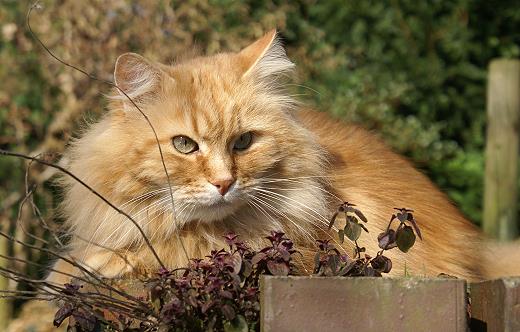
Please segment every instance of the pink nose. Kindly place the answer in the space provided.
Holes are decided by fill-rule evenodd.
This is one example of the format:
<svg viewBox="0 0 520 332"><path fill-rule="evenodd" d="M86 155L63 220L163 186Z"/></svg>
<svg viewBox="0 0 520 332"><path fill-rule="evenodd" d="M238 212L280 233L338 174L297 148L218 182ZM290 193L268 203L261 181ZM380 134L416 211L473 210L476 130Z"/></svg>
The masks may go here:
<svg viewBox="0 0 520 332"><path fill-rule="evenodd" d="M235 181L235 179L220 179L218 180L214 180L209 182L214 185L222 196L224 196L228 191L231 186Z"/></svg>

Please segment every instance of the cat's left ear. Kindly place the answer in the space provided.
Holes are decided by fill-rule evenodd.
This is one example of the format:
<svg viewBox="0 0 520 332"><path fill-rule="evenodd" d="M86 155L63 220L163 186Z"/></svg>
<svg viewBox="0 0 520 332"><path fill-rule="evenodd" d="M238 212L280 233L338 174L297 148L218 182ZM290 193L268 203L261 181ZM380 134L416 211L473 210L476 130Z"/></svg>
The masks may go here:
<svg viewBox="0 0 520 332"><path fill-rule="evenodd" d="M294 64L288 58L275 29L273 29L267 33L262 37L238 53L243 73L243 77L255 76L260 79L276 76L287 73L293 70Z"/></svg>

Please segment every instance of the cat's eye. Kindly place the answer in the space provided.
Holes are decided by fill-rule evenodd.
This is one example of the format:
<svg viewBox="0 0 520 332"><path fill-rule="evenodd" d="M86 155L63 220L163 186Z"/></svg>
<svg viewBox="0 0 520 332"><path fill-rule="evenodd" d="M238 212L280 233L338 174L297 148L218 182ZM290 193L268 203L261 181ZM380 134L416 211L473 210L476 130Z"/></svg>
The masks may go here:
<svg viewBox="0 0 520 332"><path fill-rule="evenodd" d="M243 150L247 149L251 145L253 136L251 132L246 132L238 137L234 143L233 149L238 150Z"/></svg>
<svg viewBox="0 0 520 332"><path fill-rule="evenodd" d="M172 141L174 146L176 150L184 154L188 154L197 151L199 148L197 143L189 137L180 135L181 136L177 136L173 137Z"/></svg>

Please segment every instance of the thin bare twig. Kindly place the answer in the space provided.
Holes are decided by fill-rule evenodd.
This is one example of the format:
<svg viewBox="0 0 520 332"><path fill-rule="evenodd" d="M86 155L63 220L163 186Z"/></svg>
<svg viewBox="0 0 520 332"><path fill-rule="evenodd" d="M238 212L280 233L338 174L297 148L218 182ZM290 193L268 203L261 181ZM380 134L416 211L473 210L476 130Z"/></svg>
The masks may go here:
<svg viewBox="0 0 520 332"><path fill-rule="evenodd" d="M58 244L63 248L64 245L56 234L54 230L51 229L43 217L40 210L33 200L33 194L37 187L37 184L34 184L30 192L29 185L29 177L30 169L34 161L29 161L29 162L26 168L25 177L25 191L26 197L30 195L29 201L31 205L34 214L38 219L40 223L44 228L46 230L48 230Z"/></svg>
<svg viewBox="0 0 520 332"><path fill-rule="evenodd" d="M144 307L147 307L147 305L139 299L117 289L106 283L103 279L99 277L94 273L88 270L80 264L64 256L59 254L52 250L45 248L41 248L27 243L17 239L5 233L0 231L0 236L4 237L13 242L16 242L28 248L35 249L46 253L63 260L68 263L78 268L84 273L95 280L108 289L138 304Z"/></svg>
<svg viewBox="0 0 520 332"><path fill-rule="evenodd" d="M175 206L169 173L166 166L163 153L157 133L149 118L127 93L116 84L110 81L96 77L96 76L82 69L63 60L54 54L39 38L33 31L30 22L30 16L34 8L40 8L39 4L40 0L36 0L33 5L31 5L27 13L26 20L27 27L31 35L50 56L58 62L83 74L92 80L106 84L116 89L126 97L127 99L139 112L143 116L153 133L160 156L163 169L166 176L169 189L169 193L172 206L174 222L176 222ZM184 244L180 236L177 231L176 234L188 261L190 258ZM162 268L164 266L157 255L154 253ZM150 241L146 240L147 244Z"/></svg>
<svg viewBox="0 0 520 332"><path fill-rule="evenodd" d="M143 230L135 220L128 214L117 207L103 196L82 180L72 173L66 169L60 166L46 161L41 159L29 156L23 154L0 149L0 155L11 156L34 161L41 164L57 169L71 177L87 189L120 214L121 214L130 220L138 229L147 245L154 256L159 263L162 268L166 268L165 267Z"/></svg>
<svg viewBox="0 0 520 332"><path fill-rule="evenodd" d="M34 185L28 190L19 205L16 223L17 227L20 227L23 233L27 236L35 240L43 243L44 244L49 244L49 242L44 239L33 234L27 231L21 221L23 206L24 208L25 204L29 199L32 195L36 187L36 185Z"/></svg>

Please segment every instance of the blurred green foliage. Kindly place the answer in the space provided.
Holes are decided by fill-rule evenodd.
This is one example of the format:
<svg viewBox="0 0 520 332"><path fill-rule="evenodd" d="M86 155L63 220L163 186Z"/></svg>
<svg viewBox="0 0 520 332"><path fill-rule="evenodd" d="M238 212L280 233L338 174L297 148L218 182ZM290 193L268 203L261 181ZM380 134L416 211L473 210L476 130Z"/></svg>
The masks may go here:
<svg viewBox="0 0 520 332"><path fill-rule="evenodd" d="M316 78L318 89L322 95L321 102L326 101L334 113L379 130L395 148L409 156L439 184L472 220L479 222L481 218L485 113L485 84L487 63L494 57L519 55L520 36L516 27L520 27L520 11L510 3L504 2L488 5L475 1L432 1L426 2L404 1L354 2L337 10L340 0L335 4L330 2L311 10L327 30L323 38L334 45L334 54L343 57L345 65L322 74L327 80Z"/></svg>
<svg viewBox="0 0 520 332"><path fill-rule="evenodd" d="M290 43L298 43L309 38L309 27L319 30L319 37L308 41L308 53L320 53L315 57L314 67L306 84L320 93L314 98L320 109L328 110L339 116L377 130L397 150L412 158L460 207L467 216L476 222L480 223L483 189L485 126L485 94L487 65L493 57L520 57L520 7L509 1L473 1L467 0L445 1L338 1L313 2L300 7L300 12L289 20L286 35Z"/></svg>
<svg viewBox="0 0 520 332"><path fill-rule="evenodd" d="M332 0L266 1L197 0L181 1L117 1L108 2L90 1L43 1L44 10L36 13L34 26L57 54L105 78L109 78L115 55L129 50L140 52L158 61L170 59L197 44L206 53L239 49L268 29L277 26L285 40L289 54L299 67L298 89L305 99L319 109L375 130L396 150L408 156L444 190L474 222L480 223L483 185L485 124L485 91L487 63L494 57L520 57L520 8L514 1L438 0L423 1L401 0L355 1ZM0 42L0 147L29 152L39 148L59 110L77 107L79 111L67 121L80 123L86 112L99 115L102 105L98 93L108 91L53 62L35 44L28 34L24 22L28 1L1 1L0 6L1 37ZM0 163L0 201L22 185L23 175L20 162L1 158ZM76 126L70 126L53 133L55 139L65 142ZM43 149L62 151L63 145Z"/></svg>

